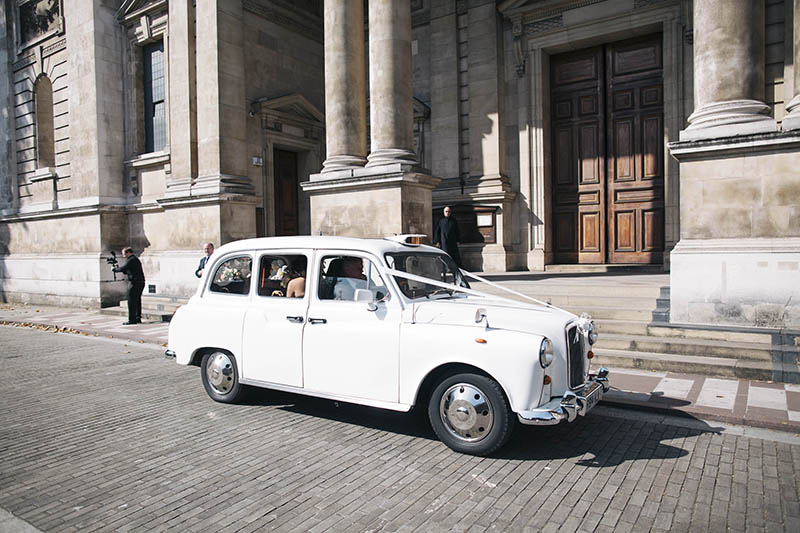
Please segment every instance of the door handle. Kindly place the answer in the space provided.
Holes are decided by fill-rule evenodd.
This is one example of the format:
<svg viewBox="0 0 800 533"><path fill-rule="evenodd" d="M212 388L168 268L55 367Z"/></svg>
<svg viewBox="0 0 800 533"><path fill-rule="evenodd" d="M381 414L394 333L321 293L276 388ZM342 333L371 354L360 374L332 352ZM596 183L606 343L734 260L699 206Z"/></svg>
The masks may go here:
<svg viewBox="0 0 800 533"><path fill-rule="evenodd" d="M327 323L327 320L323 318L309 318L308 321L309 323L314 324L323 324Z"/></svg>
<svg viewBox="0 0 800 533"><path fill-rule="evenodd" d="M293 323L303 323L304 321L304 317L302 316L286 316L287 320Z"/></svg>

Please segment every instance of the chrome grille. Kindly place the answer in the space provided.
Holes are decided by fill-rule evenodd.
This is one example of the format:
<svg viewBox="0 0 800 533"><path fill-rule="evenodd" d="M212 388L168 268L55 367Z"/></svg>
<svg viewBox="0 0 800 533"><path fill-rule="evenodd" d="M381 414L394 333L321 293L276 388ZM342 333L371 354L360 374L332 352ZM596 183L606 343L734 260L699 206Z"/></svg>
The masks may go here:
<svg viewBox="0 0 800 533"><path fill-rule="evenodd" d="M572 326L567 331L567 339L569 370L569 384L570 388L578 387L584 384L584 369L583 344L583 336L578 331L577 326Z"/></svg>

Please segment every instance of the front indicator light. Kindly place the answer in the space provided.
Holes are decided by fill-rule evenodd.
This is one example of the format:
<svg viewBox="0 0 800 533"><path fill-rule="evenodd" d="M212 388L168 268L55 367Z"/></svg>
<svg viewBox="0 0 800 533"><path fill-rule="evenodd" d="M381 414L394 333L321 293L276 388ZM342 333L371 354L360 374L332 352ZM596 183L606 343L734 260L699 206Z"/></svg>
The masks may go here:
<svg viewBox="0 0 800 533"><path fill-rule="evenodd" d="M552 380L550 376L546 375L544 377L543 383L544 385L548 385L551 384Z"/></svg>
<svg viewBox="0 0 800 533"><path fill-rule="evenodd" d="M547 368L553 361L553 356L554 352L553 343L545 336L542 341L540 346L539 357L540 364L543 368Z"/></svg>
<svg viewBox="0 0 800 533"><path fill-rule="evenodd" d="M589 351L587 355L588 360L589 359L593 359L595 355L593 351Z"/></svg>

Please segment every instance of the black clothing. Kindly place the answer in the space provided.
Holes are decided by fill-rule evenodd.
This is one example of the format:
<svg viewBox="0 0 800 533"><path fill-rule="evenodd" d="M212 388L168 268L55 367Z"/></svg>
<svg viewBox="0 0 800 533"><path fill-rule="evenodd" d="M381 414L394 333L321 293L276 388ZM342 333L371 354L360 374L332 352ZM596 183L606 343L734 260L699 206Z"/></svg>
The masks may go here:
<svg viewBox="0 0 800 533"><path fill-rule="evenodd" d="M441 217L434 232L433 239L434 244L441 245L441 249L451 256L455 262L457 266L462 267L461 260L457 245L461 239L458 225L453 216L448 217Z"/></svg>
<svg viewBox="0 0 800 533"><path fill-rule="evenodd" d="M141 298L145 284L145 279L141 263L136 256L131 255L124 264L113 269L116 272L120 272L126 274L128 278L127 300L128 310L128 323L132 324L141 322Z"/></svg>
<svg viewBox="0 0 800 533"><path fill-rule="evenodd" d="M204 256L200 261L198 268L195 273L196 277L200 278L202 277L202 273L206 265L209 258L209 256Z"/></svg>
<svg viewBox="0 0 800 533"><path fill-rule="evenodd" d="M126 274L129 282L140 283L144 284L145 278L141 263L135 255L131 255L122 265L113 269L116 272L120 272Z"/></svg>

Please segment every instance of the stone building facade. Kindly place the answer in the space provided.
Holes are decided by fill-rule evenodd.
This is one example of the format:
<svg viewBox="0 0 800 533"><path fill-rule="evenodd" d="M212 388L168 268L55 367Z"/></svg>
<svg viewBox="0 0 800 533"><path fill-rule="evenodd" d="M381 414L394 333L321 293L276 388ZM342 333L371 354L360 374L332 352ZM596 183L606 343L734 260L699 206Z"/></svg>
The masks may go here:
<svg viewBox="0 0 800 533"><path fill-rule="evenodd" d="M542 270L553 264L651 264L671 272L672 321L800 327L800 93L800 12L791 0L195 0L0 0L0 100L3 104L0 150L0 292L5 300L106 305L119 299L125 287L113 279L103 256L130 243L141 255L151 293L184 297L197 286L193 273L203 241L221 243L254 236L316 233L367 236L406 232L429 234L444 205L452 205L463 231L462 257L472 271Z"/></svg>

